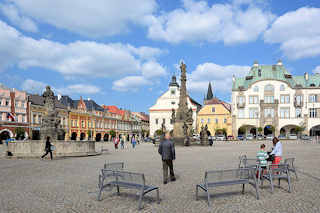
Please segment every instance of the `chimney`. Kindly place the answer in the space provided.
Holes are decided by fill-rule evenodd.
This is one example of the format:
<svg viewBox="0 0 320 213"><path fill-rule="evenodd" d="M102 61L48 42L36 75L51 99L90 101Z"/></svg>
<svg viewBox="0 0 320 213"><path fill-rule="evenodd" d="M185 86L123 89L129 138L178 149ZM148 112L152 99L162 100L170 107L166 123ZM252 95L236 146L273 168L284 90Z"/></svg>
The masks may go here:
<svg viewBox="0 0 320 213"><path fill-rule="evenodd" d="M308 81L308 77L309 77L307 72L305 72L304 75L305 80Z"/></svg>
<svg viewBox="0 0 320 213"><path fill-rule="evenodd" d="M278 66L282 66L283 64L281 59L279 59L277 63Z"/></svg>
<svg viewBox="0 0 320 213"><path fill-rule="evenodd" d="M256 59L253 64L253 67L258 67L259 65L258 61Z"/></svg>

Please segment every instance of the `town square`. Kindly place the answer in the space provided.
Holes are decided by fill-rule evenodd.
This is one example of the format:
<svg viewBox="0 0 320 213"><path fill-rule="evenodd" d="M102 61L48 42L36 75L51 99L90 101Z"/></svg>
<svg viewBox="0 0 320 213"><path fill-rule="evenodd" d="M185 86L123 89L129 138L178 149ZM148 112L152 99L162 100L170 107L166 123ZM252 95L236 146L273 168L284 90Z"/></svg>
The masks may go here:
<svg viewBox="0 0 320 213"><path fill-rule="evenodd" d="M0 7L0 212L224 212L279 212L283 213L320 212L320 172L319 168L320 134L320 32L317 24L320 19L320 3L316 0L301 1L243 0L95 0L90 2L83 0L23 0L2 0Z"/></svg>

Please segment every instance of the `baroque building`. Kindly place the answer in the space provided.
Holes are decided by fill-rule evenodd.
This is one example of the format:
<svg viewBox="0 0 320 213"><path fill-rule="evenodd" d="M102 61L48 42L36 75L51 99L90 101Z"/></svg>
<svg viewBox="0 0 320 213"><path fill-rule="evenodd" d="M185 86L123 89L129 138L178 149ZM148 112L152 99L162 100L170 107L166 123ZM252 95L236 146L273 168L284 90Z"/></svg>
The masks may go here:
<svg viewBox="0 0 320 213"><path fill-rule="evenodd" d="M172 76L171 83L170 81L168 90L159 97L154 105L149 108L150 119L149 123L150 127L150 136L154 136L156 130L161 129L162 124L164 124L166 129L170 131L173 129L172 116L172 109L177 110L179 105L180 91L180 87L176 80L176 76ZM188 109L191 108L193 112L192 116L193 120L193 128L196 129L197 112L201 109L201 105L194 100L189 96L187 94L187 103Z"/></svg>
<svg viewBox="0 0 320 213"><path fill-rule="evenodd" d="M204 101L204 105L198 113L197 118L197 133L199 133L200 135L201 127L205 127L206 124L211 135L224 134L227 136L232 135L232 126L231 109L231 105L213 96L212 87L211 88L211 83L209 83L207 95Z"/></svg>
<svg viewBox="0 0 320 213"><path fill-rule="evenodd" d="M232 94L232 117L233 135L236 136L241 134L245 135L251 133L255 135L257 131L262 130L261 134L267 135L271 134L275 136L293 134L297 134L302 131L306 134L315 135L320 135L320 74L309 75L308 72L301 76L295 76L288 72L280 59L275 65L261 65L255 62L246 76L238 78L233 77Z"/></svg>
<svg viewBox="0 0 320 213"><path fill-rule="evenodd" d="M28 96L26 92L8 88L2 84L0 84L0 142L9 138L13 138L20 137L19 139L25 139L29 137L29 124L28 126L29 118L29 111ZM24 132L23 135L17 135L17 128L23 129Z"/></svg>

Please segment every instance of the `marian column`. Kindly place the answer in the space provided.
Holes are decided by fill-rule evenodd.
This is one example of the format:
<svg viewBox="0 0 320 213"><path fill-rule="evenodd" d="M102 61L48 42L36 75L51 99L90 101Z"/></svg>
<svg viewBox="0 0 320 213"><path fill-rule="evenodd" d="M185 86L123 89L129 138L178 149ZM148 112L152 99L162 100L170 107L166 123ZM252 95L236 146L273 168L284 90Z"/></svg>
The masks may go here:
<svg viewBox="0 0 320 213"><path fill-rule="evenodd" d="M191 134L193 120L192 115L193 114L192 109L188 109L187 102L188 97L186 87L186 80L187 82L186 73L186 66L182 61L180 67L181 73L181 78L180 76L181 82L180 93L179 102L179 106L176 112L176 113L172 119L174 122L173 134L174 140L177 143L183 145L181 144L189 145L185 143L190 136L190 132Z"/></svg>

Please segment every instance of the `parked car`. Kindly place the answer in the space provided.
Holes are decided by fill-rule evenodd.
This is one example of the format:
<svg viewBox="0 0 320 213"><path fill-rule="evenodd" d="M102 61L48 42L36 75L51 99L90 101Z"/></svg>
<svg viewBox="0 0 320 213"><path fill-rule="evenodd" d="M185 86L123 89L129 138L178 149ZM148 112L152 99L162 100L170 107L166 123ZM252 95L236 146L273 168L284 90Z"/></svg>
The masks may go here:
<svg viewBox="0 0 320 213"><path fill-rule="evenodd" d="M147 137L143 139L145 140L143 141L148 142L152 142L151 138L149 137Z"/></svg>
<svg viewBox="0 0 320 213"><path fill-rule="evenodd" d="M192 139L193 138L195 140L200 140L200 136L198 135L193 135Z"/></svg>
<svg viewBox="0 0 320 213"><path fill-rule="evenodd" d="M228 137L227 135L227 140L234 140L234 136L230 135Z"/></svg>
<svg viewBox="0 0 320 213"><path fill-rule="evenodd" d="M253 134L248 134L246 137L247 140L253 140L254 138Z"/></svg>
<svg viewBox="0 0 320 213"><path fill-rule="evenodd" d="M305 134L304 133L301 137L302 140L311 140L313 139L309 136Z"/></svg>
<svg viewBox="0 0 320 213"><path fill-rule="evenodd" d="M288 138L292 140L294 140L298 139L297 135L295 134L289 134L289 137Z"/></svg>
<svg viewBox="0 0 320 213"><path fill-rule="evenodd" d="M258 134L257 136L257 140L263 140L264 138L265 137L261 134Z"/></svg>
<svg viewBox="0 0 320 213"><path fill-rule="evenodd" d="M280 140L285 139L286 139L286 136L284 135L279 135L278 139Z"/></svg>
<svg viewBox="0 0 320 213"><path fill-rule="evenodd" d="M226 139L224 135L217 135L216 138L217 142L218 140L222 141Z"/></svg>
<svg viewBox="0 0 320 213"><path fill-rule="evenodd" d="M268 140L273 140L273 135L269 134L271 135L267 135L266 138Z"/></svg>
<svg viewBox="0 0 320 213"><path fill-rule="evenodd" d="M238 140L244 140L244 136L242 135L238 135Z"/></svg>

